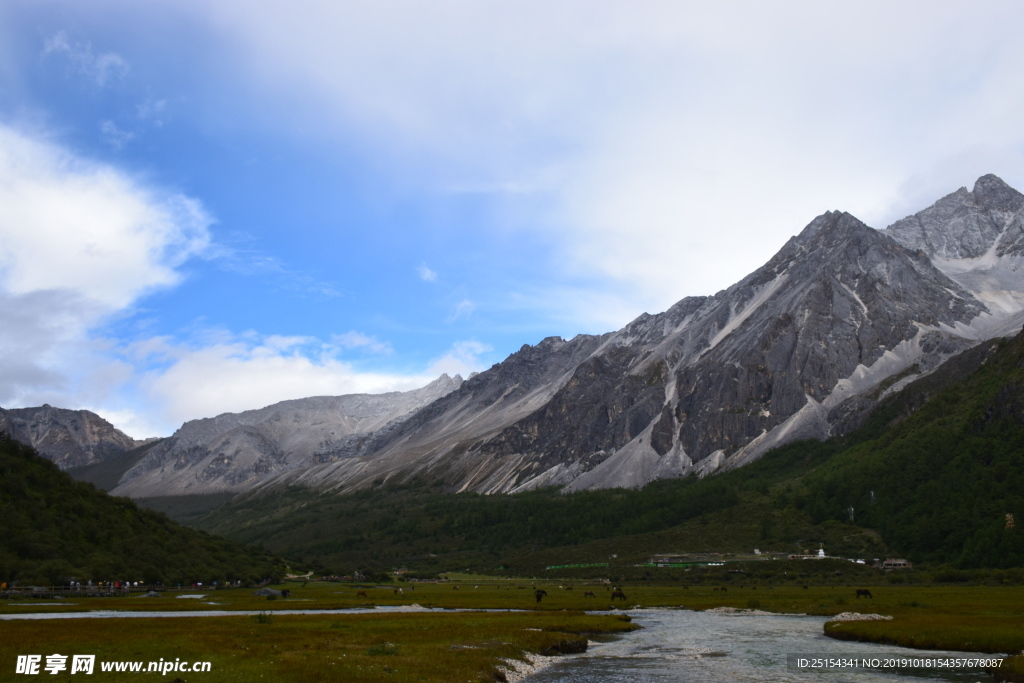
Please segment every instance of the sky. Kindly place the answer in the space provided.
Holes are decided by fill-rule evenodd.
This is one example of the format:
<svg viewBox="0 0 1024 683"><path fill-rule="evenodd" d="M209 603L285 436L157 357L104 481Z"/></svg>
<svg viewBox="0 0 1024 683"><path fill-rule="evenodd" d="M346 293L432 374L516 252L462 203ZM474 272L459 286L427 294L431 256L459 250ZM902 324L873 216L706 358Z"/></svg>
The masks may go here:
<svg viewBox="0 0 1024 683"><path fill-rule="evenodd" d="M878 229L991 172L1024 190L1024 4L1015 1L901 2L516 0L355 1L103 0L4 0L0 16L0 407L43 405L93 410L135 438L169 435L186 420L256 408L294 397L416 389L443 373L469 375L547 337L612 332L644 312L658 313L685 296L714 294L760 266L811 220L826 210L845 210Z"/></svg>

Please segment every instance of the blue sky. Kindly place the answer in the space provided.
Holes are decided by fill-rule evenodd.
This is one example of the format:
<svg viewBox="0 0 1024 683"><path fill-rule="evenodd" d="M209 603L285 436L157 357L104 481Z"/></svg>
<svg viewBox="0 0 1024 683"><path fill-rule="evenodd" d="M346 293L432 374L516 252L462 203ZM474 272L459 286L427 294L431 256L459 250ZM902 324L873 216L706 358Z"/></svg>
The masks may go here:
<svg viewBox="0 0 1024 683"><path fill-rule="evenodd" d="M135 437L168 434L185 420L311 395L412 389L441 374L481 370L545 336L607 332L683 297L720 291L768 259L787 239L823 211L841 208L880 228L991 171L1024 188L1023 6L1016 2L725 3L568 1L318 2L8 0L0 6L0 310L0 406L52 405L95 410Z"/></svg>

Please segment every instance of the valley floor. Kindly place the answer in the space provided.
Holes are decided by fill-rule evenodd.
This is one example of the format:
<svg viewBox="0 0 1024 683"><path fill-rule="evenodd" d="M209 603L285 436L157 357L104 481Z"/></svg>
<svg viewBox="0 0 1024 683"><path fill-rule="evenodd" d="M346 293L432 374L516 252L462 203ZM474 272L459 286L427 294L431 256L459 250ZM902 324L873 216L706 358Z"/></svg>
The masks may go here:
<svg viewBox="0 0 1024 683"><path fill-rule="evenodd" d="M102 662L210 662L210 672L190 677L201 681L378 681L494 681L496 672L513 669L507 662L525 662L528 655L571 653L586 645L586 634L627 632L635 627L621 609L668 607L700 610L718 608L824 615L855 611L893 616L889 621L828 623L828 635L927 648L999 653L1020 652L1024 645L1020 606L1024 601L1024 587L1018 586L758 586L688 586L677 584L622 585L627 600L612 602L610 587L600 582L563 582L462 577L463 581L379 586L313 582L290 584L292 597L274 600L252 595L252 589L168 592L159 598L127 597L48 600L20 599L0 601L0 618L47 612L228 610L248 613L236 616L125 619L5 620L0 648L0 680L23 680L14 670L19 655L52 655L92 654ZM279 610L356 608L374 606L420 606L430 611L359 614L285 615ZM856 588L870 588L873 598L856 598ZM101 672L97 663L98 677L116 679L124 674ZM538 605L534 585L548 593ZM499 611L445 611L450 609Z"/></svg>

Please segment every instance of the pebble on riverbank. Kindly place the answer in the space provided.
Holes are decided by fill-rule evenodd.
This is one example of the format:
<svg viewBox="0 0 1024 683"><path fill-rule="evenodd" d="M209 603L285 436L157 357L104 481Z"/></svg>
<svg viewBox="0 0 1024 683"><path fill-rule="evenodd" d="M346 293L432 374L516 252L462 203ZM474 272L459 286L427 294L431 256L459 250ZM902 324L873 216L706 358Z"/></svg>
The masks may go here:
<svg viewBox="0 0 1024 683"><path fill-rule="evenodd" d="M711 608L704 611L711 613L734 614L741 615L766 616L805 616L801 614L778 613L755 609L748 609L724 606L722 607Z"/></svg>
<svg viewBox="0 0 1024 683"><path fill-rule="evenodd" d="M866 614L851 612L844 612L829 619L828 621L865 621L888 620L892 620L893 616L888 616L877 614Z"/></svg>
<svg viewBox="0 0 1024 683"><path fill-rule="evenodd" d="M527 661L508 659L504 660L505 666L498 666L498 671L505 676L504 678L507 683L518 683L523 680L528 676L548 667L553 663L554 657L546 657L525 652L524 656Z"/></svg>

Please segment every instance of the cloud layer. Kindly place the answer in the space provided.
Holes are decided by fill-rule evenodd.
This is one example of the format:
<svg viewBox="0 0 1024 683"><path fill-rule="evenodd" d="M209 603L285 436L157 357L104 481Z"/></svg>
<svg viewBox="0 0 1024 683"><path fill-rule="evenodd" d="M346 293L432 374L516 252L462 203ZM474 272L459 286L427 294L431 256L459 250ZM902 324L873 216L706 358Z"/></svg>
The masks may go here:
<svg viewBox="0 0 1024 683"><path fill-rule="evenodd" d="M79 158L54 143L0 125L0 278L0 313L5 321L0 331L0 405L23 404L57 392L75 391L76 378L85 375L79 364L90 365L90 331L152 291L176 285L182 277L176 269L186 260L202 252L209 243L209 219L197 202L181 195L147 189L112 167Z"/></svg>
<svg viewBox="0 0 1024 683"><path fill-rule="evenodd" d="M1017 85L1024 52L1016 27L1024 23L1024 6L1010 2L868 2L844 5L793 0L769 4L736 0L726 3L530 1L501 5L455 0L426 5L406 0L384 3L256 2L241 16L227 0L189 4L192 12L223 32L236 68L261 92L285 93L311 104L282 114L311 124L320 111L332 119L315 123L322 132L366 136L408 169L419 165L438 187L486 187L512 204L534 206L533 224L558 233L564 273L572 277L598 276L616 284L607 293L628 300L634 308L664 308L683 295L714 292L760 265L790 236L824 210L847 209L879 227L912 209L902 198L911 184L931 201L989 171L1024 181L1023 91Z"/></svg>
<svg viewBox="0 0 1024 683"><path fill-rule="evenodd" d="M259 408L281 401L311 396L406 391L424 386L444 373L467 375L481 366L481 355L492 349L476 341L457 342L443 355L429 362L424 371L408 373L367 371L342 358L343 349L352 345L378 347L372 350L383 351L378 342L358 333L339 335L332 344L311 338L272 336L262 336L252 333L237 335L221 332L194 344L177 343L167 339L151 339L135 344L128 354L139 363L155 363L158 367L146 374L141 383L142 393L155 409L151 415L165 425L178 425L187 420ZM130 419L141 421L144 416L133 414Z"/></svg>
<svg viewBox="0 0 1024 683"><path fill-rule="evenodd" d="M149 293L178 285L184 277L182 267L189 259L222 252L212 244L211 220L197 199L147 186L111 166L84 159L50 141L0 125L0 266L0 405L14 407L49 402L60 406L94 408L118 421L118 425L137 437L164 434L187 419L260 407L280 400L315 395L407 390L422 386L444 371L465 372L480 364L476 355L486 347L470 342L456 345L450 352L431 362L428 372L396 373L364 371L339 358L345 352L392 353L390 344L354 330L325 341L303 337L205 332L190 344L163 337L145 338L129 343L103 337L106 324L128 314Z"/></svg>
<svg viewBox="0 0 1024 683"><path fill-rule="evenodd" d="M720 2L529 0L503 5L472 0L347 2L253 0L242 13L231 0L180 0L165 3L101 0L87 4L57 1L0 10L7 19L0 62L3 92L29 92L34 75L56 72L63 81L46 94L62 107L89 112L73 120L118 162L100 162L44 132L45 106L3 113L39 126L32 130L0 124L0 390L2 406L50 403L115 411L136 436L163 432L185 419L312 394L411 388L444 372L468 374L492 350L478 330L529 319L546 334L607 331L646 311L656 313L685 295L713 293L757 267L817 214L846 209L879 228L990 171L1024 187L1024 90L1018 86L1024 67L1024 4L1002 0L835 4L804 0ZM241 163L302 163L308 150L373 160L351 174L392 184L373 199L399 194L407 206L472 206L439 229L454 235L423 240L423 250L394 256L402 274L388 272L387 258L340 286L290 271L279 253L249 260L216 242L211 198L151 183L115 164L142 157L171 128L201 153L230 133ZM296 323L288 336L273 328L198 319L188 331L112 333L113 320L133 320L154 294L179 288L198 259L219 260L222 270L244 278L274 273L282 285L331 299L338 329L311 335ZM356 323L345 308L368 280L408 282L418 261L416 289L436 298L408 302L435 315L434 350L404 361L386 331L425 327L402 319L401 309L368 312ZM39 24L30 56L17 63L18 29ZM370 371L365 359L385 357L397 371ZM256 190L212 185L220 200ZM336 250L388 256L342 242ZM517 276L515 264L527 265L532 279ZM97 17L119 16L116 28Z"/></svg>

